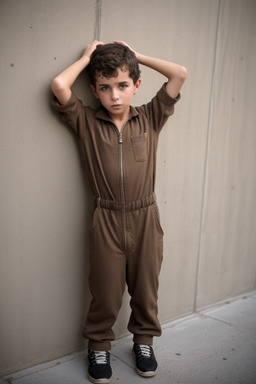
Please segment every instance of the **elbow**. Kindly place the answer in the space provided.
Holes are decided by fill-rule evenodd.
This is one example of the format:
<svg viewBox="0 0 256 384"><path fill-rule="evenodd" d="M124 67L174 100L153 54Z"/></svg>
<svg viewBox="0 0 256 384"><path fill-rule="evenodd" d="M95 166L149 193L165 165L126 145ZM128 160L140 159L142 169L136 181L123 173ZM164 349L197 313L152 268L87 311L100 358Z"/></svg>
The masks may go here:
<svg viewBox="0 0 256 384"><path fill-rule="evenodd" d="M51 84L51 88L54 94L56 95L56 93L57 93L65 88L65 86L62 80L59 76L57 76L52 80Z"/></svg>
<svg viewBox="0 0 256 384"><path fill-rule="evenodd" d="M54 94L55 94L57 89L58 89L59 85L59 81L58 77L56 77L52 80L51 85L51 89Z"/></svg>
<svg viewBox="0 0 256 384"><path fill-rule="evenodd" d="M184 83L187 77L188 72L186 68L187 67L181 66L180 69L180 78L182 82L183 83Z"/></svg>

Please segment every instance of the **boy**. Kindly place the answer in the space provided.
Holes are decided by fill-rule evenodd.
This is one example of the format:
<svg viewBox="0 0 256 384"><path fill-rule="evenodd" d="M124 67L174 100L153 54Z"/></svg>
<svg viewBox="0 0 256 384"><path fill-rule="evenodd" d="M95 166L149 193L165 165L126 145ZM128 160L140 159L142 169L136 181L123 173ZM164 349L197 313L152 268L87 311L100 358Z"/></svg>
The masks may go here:
<svg viewBox="0 0 256 384"><path fill-rule="evenodd" d="M137 373L144 377L154 376L157 371L157 365L152 346L154 336L160 336L161 329L157 316L157 303L158 281L162 260L163 246L163 234L154 192L156 161L156 151L159 132L168 118L174 111L174 105L179 99L179 93L187 75L186 69L182 66L169 62L145 56L134 51L124 42L116 41L112 44L95 41L86 47L81 58L65 70L52 81L52 90L55 96L53 106L61 115L62 119L72 127L78 138L84 164L93 198L94 208L90 233L90 273L89 282L92 298L83 334L88 340L88 376L92 383L109 383L112 375L109 352L114 335L112 329L122 303L122 298L126 283L131 297L130 305L132 311L127 329L133 334ZM148 104L135 108L131 106L132 99L139 89L141 82L138 63L148 66L167 77L167 82ZM102 106L97 110L84 106L71 89L72 85L78 76L88 66L91 90Z"/></svg>

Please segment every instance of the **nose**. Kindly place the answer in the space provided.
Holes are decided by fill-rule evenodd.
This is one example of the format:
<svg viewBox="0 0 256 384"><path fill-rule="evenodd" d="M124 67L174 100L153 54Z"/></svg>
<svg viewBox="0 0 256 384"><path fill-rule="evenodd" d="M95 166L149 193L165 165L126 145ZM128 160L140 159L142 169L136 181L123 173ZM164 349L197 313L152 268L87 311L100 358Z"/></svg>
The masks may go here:
<svg viewBox="0 0 256 384"><path fill-rule="evenodd" d="M112 96L111 94L112 100L114 100L115 101L119 99L118 89L117 91L117 89L113 89L112 92Z"/></svg>

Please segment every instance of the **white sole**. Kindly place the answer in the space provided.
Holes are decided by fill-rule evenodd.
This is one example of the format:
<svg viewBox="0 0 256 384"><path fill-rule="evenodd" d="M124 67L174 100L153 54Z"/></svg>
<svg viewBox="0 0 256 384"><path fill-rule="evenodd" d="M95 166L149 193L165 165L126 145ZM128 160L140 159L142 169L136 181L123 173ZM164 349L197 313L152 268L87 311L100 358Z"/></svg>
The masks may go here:
<svg viewBox="0 0 256 384"><path fill-rule="evenodd" d="M154 371L143 372L136 368L137 373L141 376L144 377L152 377L156 375L158 371L158 369L157 369Z"/></svg>
<svg viewBox="0 0 256 384"><path fill-rule="evenodd" d="M92 378L88 373L88 377L91 382L95 384L106 384L110 383L110 382L112 378L112 375L108 380L107 378L101 379L96 379Z"/></svg>

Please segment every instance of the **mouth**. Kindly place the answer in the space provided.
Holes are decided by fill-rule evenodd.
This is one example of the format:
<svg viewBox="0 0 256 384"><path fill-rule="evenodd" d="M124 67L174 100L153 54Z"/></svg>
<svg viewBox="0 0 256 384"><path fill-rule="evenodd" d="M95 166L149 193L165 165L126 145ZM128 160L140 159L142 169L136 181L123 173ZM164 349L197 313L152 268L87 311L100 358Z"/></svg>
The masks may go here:
<svg viewBox="0 0 256 384"><path fill-rule="evenodd" d="M119 104L115 104L111 106L113 109L118 109L122 106Z"/></svg>

